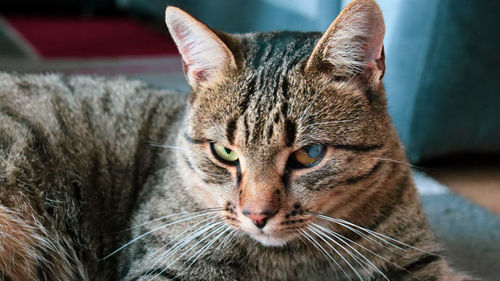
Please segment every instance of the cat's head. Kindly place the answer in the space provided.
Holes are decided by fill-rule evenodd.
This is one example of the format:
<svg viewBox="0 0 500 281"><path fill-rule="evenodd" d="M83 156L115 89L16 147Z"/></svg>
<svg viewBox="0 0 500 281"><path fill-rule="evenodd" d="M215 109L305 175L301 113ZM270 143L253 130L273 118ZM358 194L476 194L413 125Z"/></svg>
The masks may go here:
<svg viewBox="0 0 500 281"><path fill-rule="evenodd" d="M173 7L166 8L166 22L182 56L187 79L193 90L190 96L182 140L184 147L179 157L183 177L193 196L209 207L223 207L222 215L226 223L243 232L265 245L283 245L315 219L309 212L348 216L353 212L360 190L366 189L377 171L377 159L390 146L388 140L393 134L386 111L384 91L381 80L385 70L383 49L384 23L380 9L373 0L355 0L348 5L323 35L319 33L275 32L232 35L214 31L181 10Z"/></svg>

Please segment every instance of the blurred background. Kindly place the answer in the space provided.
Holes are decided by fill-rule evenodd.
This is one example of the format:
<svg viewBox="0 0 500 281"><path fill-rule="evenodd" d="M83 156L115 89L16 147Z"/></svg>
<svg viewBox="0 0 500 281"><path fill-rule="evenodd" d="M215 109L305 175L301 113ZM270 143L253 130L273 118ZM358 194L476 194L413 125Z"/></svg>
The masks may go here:
<svg viewBox="0 0 500 281"><path fill-rule="evenodd" d="M409 160L423 171L470 200L499 215L500 213L500 1L481 0L379 0L386 22L385 50L387 71L384 80L387 90L389 110L401 139L406 147ZM245 32L279 30L325 31L348 0L208 0L1 0L0 5L0 70L23 72L59 72L71 74L123 75L143 80L156 87L189 90L181 70L180 58L164 24L164 13L166 5L174 5L182 8L214 29L230 32Z"/></svg>

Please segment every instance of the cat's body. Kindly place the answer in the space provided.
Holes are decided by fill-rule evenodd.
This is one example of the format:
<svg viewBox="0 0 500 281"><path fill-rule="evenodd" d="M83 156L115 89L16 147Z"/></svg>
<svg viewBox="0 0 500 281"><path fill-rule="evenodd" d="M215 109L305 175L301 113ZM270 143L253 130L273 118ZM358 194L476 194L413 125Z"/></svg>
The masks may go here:
<svg viewBox="0 0 500 281"><path fill-rule="evenodd" d="M137 209L137 197L143 194L143 186L159 168L160 155L166 150L150 145L156 141L162 143L173 136L174 119L182 117L183 107L183 95L152 90L138 82L115 79L80 77L67 78L57 75L9 75L4 73L0 75L1 133L0 192L2 233L6 243L15 247L16 255L5 251L0 255L4 263L0 266L5 275L9 276L10 270L29 270L31 265L44 271L56 270L56 276L49 276L48 280L85 280L80 273L73 273L73 279L62 274L53 265L31 259L44 258L55 264L65 261L57 255L67 251L72 270L79 271L85 269L92 280L110 280L117 277L115 257L102 261L98 260L118 247L121 241L128 239L129 233L121 231L127 228L132 212ZM24 222L48 242L45 247L40 241L25 241L18 243L9 240L10 233L21 227ZM17 280L30 280L21 274ZM35 248L30 252L24 253L27 247Z"/></svg>
<svg viewBox="0 0 500 281"><path fill-rule="evenodd" d="M383 85L378 82L383 75L383 53L380 42L369 43L377 48L365 55L375 61L363 72L361 65L336 67L333 76L320 58L327 39L318 33L279 32L238 35L215 34L180 12L172 9L167 14L167 23L182 53L188 80L195 91L190 95L154 90L134 81L84 77L67 78L57 75L0 75L0 277L4 280L402 280L464 280L449 269L426 223L412 179L400 144L386 111ZM378 13L371 0L350 5L350 10ZM212 61L200 56L204 49L190 50L197 44L194 35L201 36ZM224 144L227 159L221 159L214 144ZM347 59L333 55L331 62L353 63ZM352 11L329 30L334 34ZM313 148L306 157L297 154L304 147ZM308 161L312 154L315 161L303 165L297 161ZM315 154L314 149L321 149L323 154Z"/></svg>

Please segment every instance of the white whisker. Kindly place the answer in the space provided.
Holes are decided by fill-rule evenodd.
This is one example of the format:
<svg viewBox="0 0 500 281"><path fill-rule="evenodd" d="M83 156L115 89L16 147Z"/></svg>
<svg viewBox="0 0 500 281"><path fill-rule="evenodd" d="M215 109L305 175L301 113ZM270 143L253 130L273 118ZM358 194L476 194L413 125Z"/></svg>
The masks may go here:
<svg viewBox="0 0 500 281"><path fill-rule="evenodd" d="M364 280L359 274L357 271L341 253L327 241L323 238L323 236L310 226L308 226L308 229L312 231L319 238L325 243L339 256L340 256L343 261L348 265L358 278L362 281L364 281ZM335 241L334 244L335 242L338 246L338 242Z"/></svg>
<svg viewBox="0 0 500 281"><path fill-rule="evenodd" d="M231 242L234 237L236 237L237 231L238 230L234 229L221 241L221 248L225 247Z"/></svg>
<svg viewBox="0 0 500 281"><path fill-rule="evenodd" d="M421 169L425 169L422 167L410 164L405 162L392 159L388 158L372 157L371 159L383 161L387 161L399 164L405 165L411 167Z"/></svg>
<svg viewBox="0 0 500 281"><path fill-rule="evenodd" d="M371 234L379 239L396 247L398 247L386 240L390 240L394 242L409 248L420 251L421 252L433 255L436 255L433 253L431 253L408 244L391 237L375 231L368 229L362 227L344 220L339 220L345 223L353 226L363 230Z"/></svg>
<svg viewBox="0 0 500 281"><path fill-rule="evenodd" d="M376 238L402 251L406 251L406 250L372 233L370 232L375 232L359 226L350 222L340 219L333 218L325 215L314 213L309 213L319 218L321 218L338 224L358 234L359 235L371 240L372 241L384 247L386 247L365 234L363 234L356 230L351 227L353 227L357 228L369 233L370 234Z"/></svg>
<svg viewBox="0 0 500 281"><path fill-rule="evenodd" d="M191 262L184 270L186 270L190 268L209 248L219 239L222 235L231 230L231 228L227 226L226 225L226 229L220 233L210 241L203 247L196 252L193 256L193 257L187 260L189 262L192 258L196 256L197 257L193 260Z"/></svg>
<svg viewBox="0 0 500 281"><path fill-rule="evenodd" d="M338 237L332 237L330 236L331 234L325 231L325 229L320 228L319 225L313 224L310 227L316 231L317 231L317 234L322 236L328 240L329 240L339 247L343 250L356 261L356 263L360 265L364 270L369 273L371 277L374 277L369 269L358 256L354 254L349 250L347 249L342 245L337 241L338 240L333 239ZM346 245L360 255L355 249L351 247L348 244ZM344 245L344 242L342 241Z"/></svg>
<svg viewBox="0 0 500 281"><path fill-rule="evenodd" d="M203 228L194 233L193 233L181 240L176 242L173 246L164 253L155 259L157 260L157 261L155 265L162 261L163 260L167 260L177 253L177 252L190 243L195 239L211 229L212 229L217 226L222 224L222 222L217 222L219 223L210 223L206 224ZM149 280L153 280L168 268L164 268L161 272L160 274L156 274ZM149 268L148 273L155 268L151 267Z"/></svg>
<svg viewBox="0 0 500 281"><path fill-rule="evenodd" d="M334 236L359 255L380 274L388 281L390 281L384 273L376 266L365 256L352 246L348 243L344 241L346 240L354 244L383 259L390 262L389 260L377 254L356 242L349 239L327 228L320 225L316 224L313 223L313 225Z"/></svg>
<svg viewBox="0 0 500 281"><path fill-rule="evenodd" d="M305 247L306 246L310 253L314 253L313 252L308 242L303 239L303 236L301 232L297 231L297 233L301 235L298 236L302 243L304 243Z"/></svg>
<svg viewBox="0 0 500 281"><path fill-rule="evenodd" d="M353 228L348 225L339 222L335 222L338 224L350 230L360 236L382 247L387 250L392 252L398 255L401 255L401 253L397 252L395 249L391 248L388 246L383 244L377 240L376 240L367 234L363 233L358 230ZM405 250L395 245L393 245L395 248L400 250L405 251ZM386 243L388 242L384 241L382 241ZM391 243L388 244L392 245Z"/></svg>
<svg viewBox="0 0 500 281"><path fill-rule="evenodd" d="M164 269L157 273L151 280L153 280L155 279L168 269L169 267L187 254L193 249L201 243L208 239L209 237L220 230L225 227L228 227L225 225L223 225L219 227L212 231L200 240L193 245L188 249L186 250L179 256L165 266L164 265ZM167 259L170 258L169 256ZM176 252L172 253L175 254L175 253ZM222 223L224 222L219 222Z"/></svg>
<svg viewBox="0 0 500 281"><path fill-rule="evenodd" d="M337 266L344 274L348 279L352 281L352 280L349 276L334 258L323 248L319 242L318 242L311 236L306 232L303 229L301 232L307 240L308 239L313 245L313 246L321 252L325 254L328 258L329 258L330 264L332 260Z"/></svg>
<svg viewBox="0 0 500 281"><path fill-rule="evenodd" d="M201 227L202 229L212 224L217 218L218 217L211 217L213 218L208 218L201 221L183 231L173 238L167 243L161 247L151 254L148 255L152 258L149 259L151 259L166 248L173 244L181 237L187 232L188 232L196 228L201 224L206 223ZM159 256L155 258L154 257L155 262L151 264L148 268L146 272L148 274L157 264L161 262L161 258L165 255L163 254ZM181 240L179 241L183 241L190 236L188 234L188 236ZM168 253L168 251L165 252Z"/></svg>
<svg viewBox="0 0 500 281"><path fill-rule="evenodd" d="M163 260L167 260L171 258L173 256L180 250L197 238L208 231L224 223L222 222L218 222L216 223L211 223L207 224L202 228L194 233L193 233L189 235L183 239L176 242L173 246L160 256L157 259L159 262Z"/></svg>
<svg viewBox="0 0 500 281"><path fill-rule="evenodd" d="M401 269L405 269L404 268L386 258L376 253L364 246L342 235L325 228L327 231L331 231L333 235L337 236L339 239L346 240L351 243L354 244L367 251L371 254L376 256L386 261L387 262L392 264L397 267Z"/></svg>
<svg viewBox="0 0 500 281"><path fill-rule="evenodd" d="M183 147L176 146L165 144L157 143L150 141L146 141L149 145L154 147L170 149L179 150L187 151L189 150Z"/></svg>
<svg viewBox="0 0 500 281"><path fill-rule="evenodd" d="M134 226L121 231L125 231L137 228L160 220L164 220L175 216L188 215L196 214L204 212L210 213L214 213L223 209L224 208L207 208L209 209L198 210L200 211L190 212L184 211L172 214L171 214L161 217L145 222Z"/></svg>
<svg viewBox="0 0 500 281"><path fill-rule="evenodd" d="M193 216L175 221L173 222L167 223L163 225L146 232L138 236L117 249L103 258L101 259L104 260L115 254L131 244L147 235L164 228L168 226L176 224L184 221L191 220L195 218L207 215L208 214L198 214L200 215Z"/></svg>

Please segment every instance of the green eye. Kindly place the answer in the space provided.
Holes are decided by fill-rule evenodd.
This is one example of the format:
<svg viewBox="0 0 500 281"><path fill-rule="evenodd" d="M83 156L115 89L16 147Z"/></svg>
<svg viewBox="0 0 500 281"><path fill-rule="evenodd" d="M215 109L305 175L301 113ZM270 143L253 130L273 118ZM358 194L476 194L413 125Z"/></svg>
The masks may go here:
<svg viewBox="0 0 500 281"><path fill-rule="evenodd" d="M235 164L238 160L239 158L237 154L232 150L225 147L219 143L211 143L211 146L212 152L216 157L216 158L222 162L229 164Z"/></svg>

